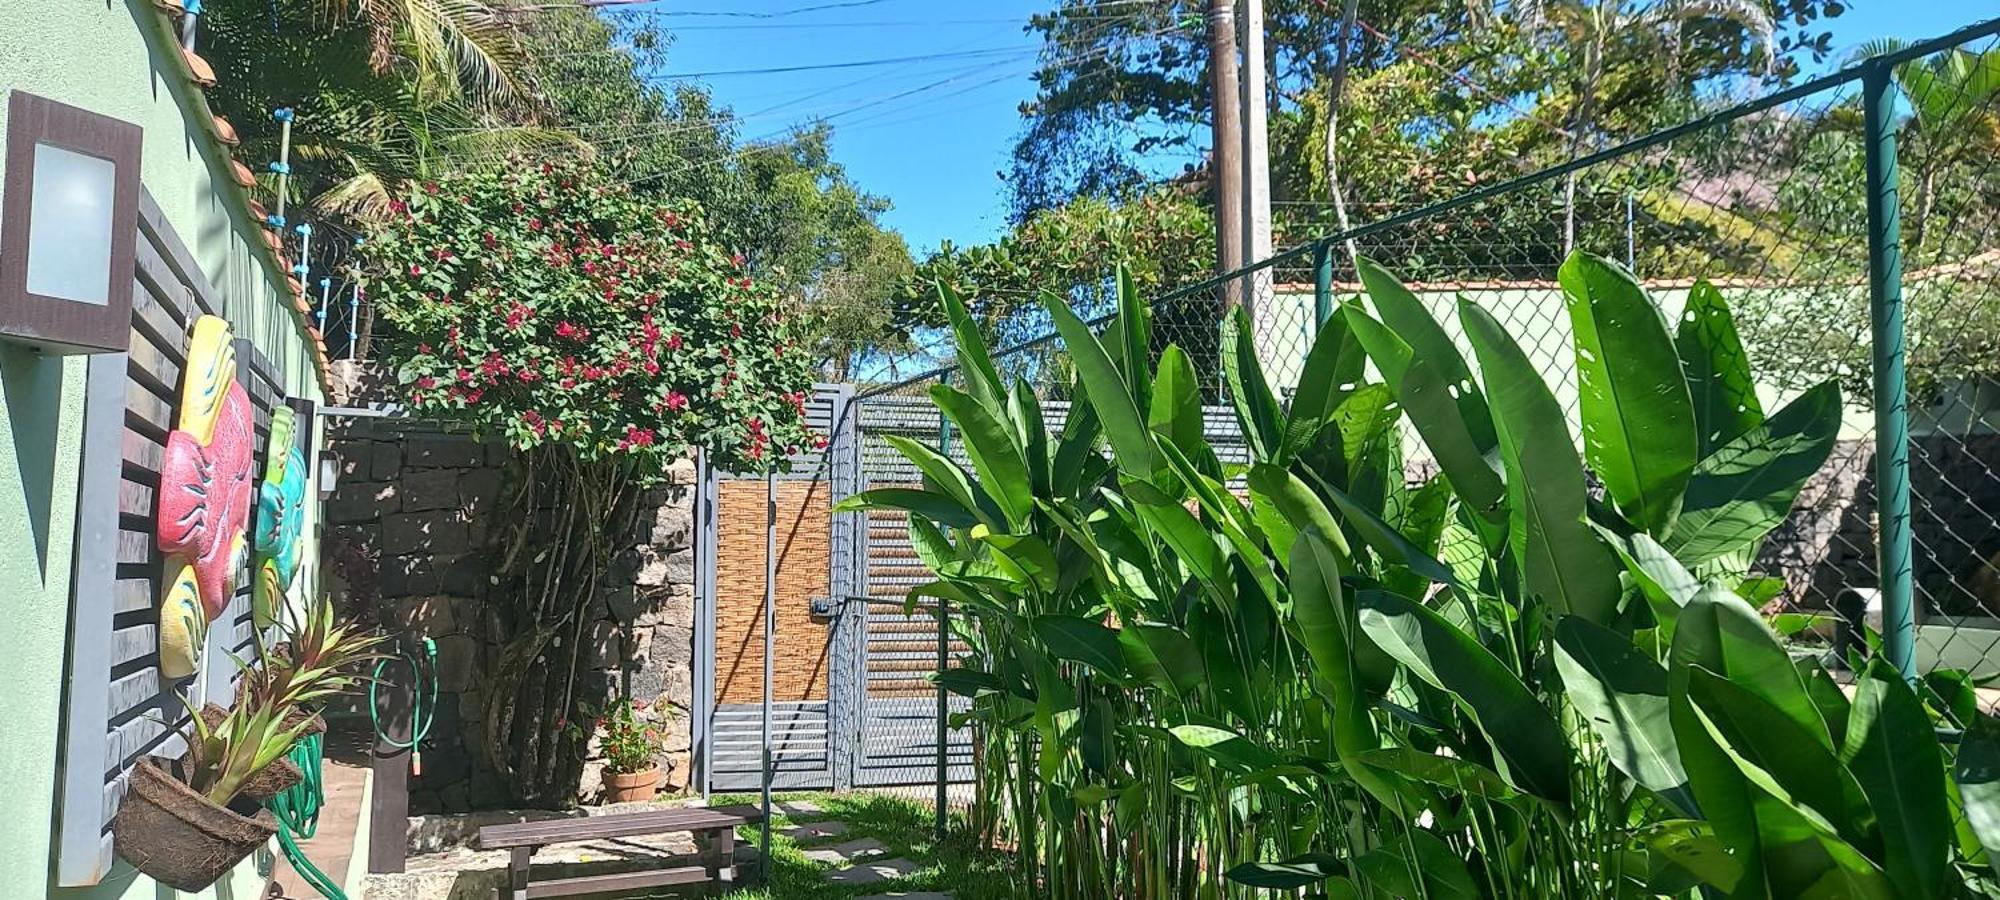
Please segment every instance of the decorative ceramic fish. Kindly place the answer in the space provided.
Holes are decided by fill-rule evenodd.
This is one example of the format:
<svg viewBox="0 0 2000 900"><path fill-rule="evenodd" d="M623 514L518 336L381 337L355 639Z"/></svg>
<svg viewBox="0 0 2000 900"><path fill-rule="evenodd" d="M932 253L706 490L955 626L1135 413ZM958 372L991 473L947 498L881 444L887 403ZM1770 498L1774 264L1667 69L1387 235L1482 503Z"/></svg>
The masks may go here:
<svg viewBox="0 0 2000 900"><path fill-rule="evenodd" d="M231 327L220 317L203 316L194 324L185 368L177 428L169 433L160 476L156 543L166 557L161 616L161 670L170 679L195 674L208 624L226 608L248 548L245 534L252 502L253 419L249 397L235 378L236 364Z"/></svg>
<svg viewBox="0 0 2000 900"><path fill-rule="evenodd" d="M274 409L267 445L265 471L259 490L257 525L253 545L256 560L253 611L255 624L261 629L275 624L297 572L300 554L299 545L303 529L306 470L302 452L296 445L297 418L293 409L282 404Z"/></svg>

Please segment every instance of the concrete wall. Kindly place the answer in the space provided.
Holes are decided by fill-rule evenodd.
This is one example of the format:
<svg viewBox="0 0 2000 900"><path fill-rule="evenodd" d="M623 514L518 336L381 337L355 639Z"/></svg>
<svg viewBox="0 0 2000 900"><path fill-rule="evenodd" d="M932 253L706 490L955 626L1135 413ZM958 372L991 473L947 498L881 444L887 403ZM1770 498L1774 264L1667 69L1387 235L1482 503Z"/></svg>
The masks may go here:
<svg viewBox="0 0 2000 900"><path fill-rule="evenodd" d="M269 273L252 250L259 239L228 178L220 149L187 110L198 108L193 88L181 80L168 44L154 31L157 15L146 0L67 0L34 4L0 20L0 86L28 91L143 126L142 180L218 291L239 336L252 339L284 371L290 395L320 399L308 347ZM0 661L0 809L0 885L38 895L30 886L49 883L72 557L86 362L82 357L51 358L0 344L0 597L8 598L7 648ZM62 897L160 897L173 895L121 865L105 883L93 889L60 892ZM233 897L255 896L255 885L237 884ZM317 531L309 513L308 536Z"/></svg>
<svg viewBox="0 0 2000 900"><path fill-rule="evenodd" d="M509 792L487 765L481 729L493 699L484 687L507 636L497 621L518 585L494 577L509 534L501 497L517 488L507 480L511 451L503 445L392 420L343 419L329 431L329 446L342 458L342 476L326 510L330 525L324 550L331 591L348 608L370 615L391 632L430 637L438 646L439 696L432 732L422 747L423 771L410 782L411 814L497 809L509 806ZM693 532L694 466L683 461L668 483L647 491L638 523L612 564L586 634L590 672L586 688L601 703L617 696L629 678L631 694L666 734L665 787L678 790L689 782L694 608ZM586 801L597 789L598 764L585 766L583 790Z"/></svg>

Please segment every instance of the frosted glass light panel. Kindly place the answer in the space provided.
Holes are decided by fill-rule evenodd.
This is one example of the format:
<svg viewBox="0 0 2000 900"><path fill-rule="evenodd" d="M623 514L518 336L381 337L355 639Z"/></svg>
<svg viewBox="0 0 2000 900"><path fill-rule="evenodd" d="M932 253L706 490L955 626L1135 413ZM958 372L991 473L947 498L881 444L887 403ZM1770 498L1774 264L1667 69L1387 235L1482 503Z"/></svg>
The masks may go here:
<svg viewBox="0 0 2000 900"><path fill-rule="evenodd" d="M109 301L116 167L112 161L44 143L35 144L26 287L31 294L102 306Z"/></svg>

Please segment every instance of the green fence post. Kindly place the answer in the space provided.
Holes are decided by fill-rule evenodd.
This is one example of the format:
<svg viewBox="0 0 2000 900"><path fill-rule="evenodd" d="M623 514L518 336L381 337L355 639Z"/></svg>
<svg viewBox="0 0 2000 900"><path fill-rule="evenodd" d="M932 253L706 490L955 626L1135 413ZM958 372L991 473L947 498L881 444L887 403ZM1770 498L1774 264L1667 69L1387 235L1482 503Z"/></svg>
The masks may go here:
<svg viewBox="0 0 2000 900"><path fill-rule="evenodd" d="M1333 246L1331 242L1322 241L1314 247L1315 275L1315 290L1314 297L1315 323L1322 328L1332 315Z"/></svg>
<svg viewBox="0 0 2000 900"><path fill-rule="evenodd" d="M1878 568L1881 585L1884 649L1888 659L1906 678L1915 678L1913 580L1909 433L1904 344L1905 339L1894 94L1891 65L1877 60L1864 71L1863 91L1869 236L1868 240L1873 379L1876 440L1875 469L1878 522Z"/></svg>

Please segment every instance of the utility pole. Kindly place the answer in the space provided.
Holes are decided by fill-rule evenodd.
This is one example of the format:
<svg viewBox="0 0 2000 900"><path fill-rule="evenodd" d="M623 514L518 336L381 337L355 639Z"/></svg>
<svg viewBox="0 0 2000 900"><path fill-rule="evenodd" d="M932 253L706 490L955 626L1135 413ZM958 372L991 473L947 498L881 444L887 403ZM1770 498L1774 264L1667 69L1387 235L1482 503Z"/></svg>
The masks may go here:
<svg viewBox="0 0 2000 900"><path fill-rule="evenodd" d="M1242 223L1245 204L1242 128L1234 7L1230 0L1210 0L1207 16L1211 76L1212 136L1211 177L1214 181L1218 242L1218 275L1234 271L1244 266L1246 233ZM1232 307L1243 304L1243 286L1239 279L1223 284L1225 304Z"/></svg>
<svg viewBox="0 0 2000 900"><path fill-rule="evenodd" d="M1243 0L1243 77L1244 163L1246 191L1246 210L1244 216L1246 264L1269 259L1273 250L1267 107L1267 59L1265 49L1265 21L1264 0ZM1269 337L1267 330L1273 323L1266 320L1277 311L1264 308L1273 297L1273 271L1267 267L1245 278L1244 290L1255 332L1260 339Z"/></svg>

